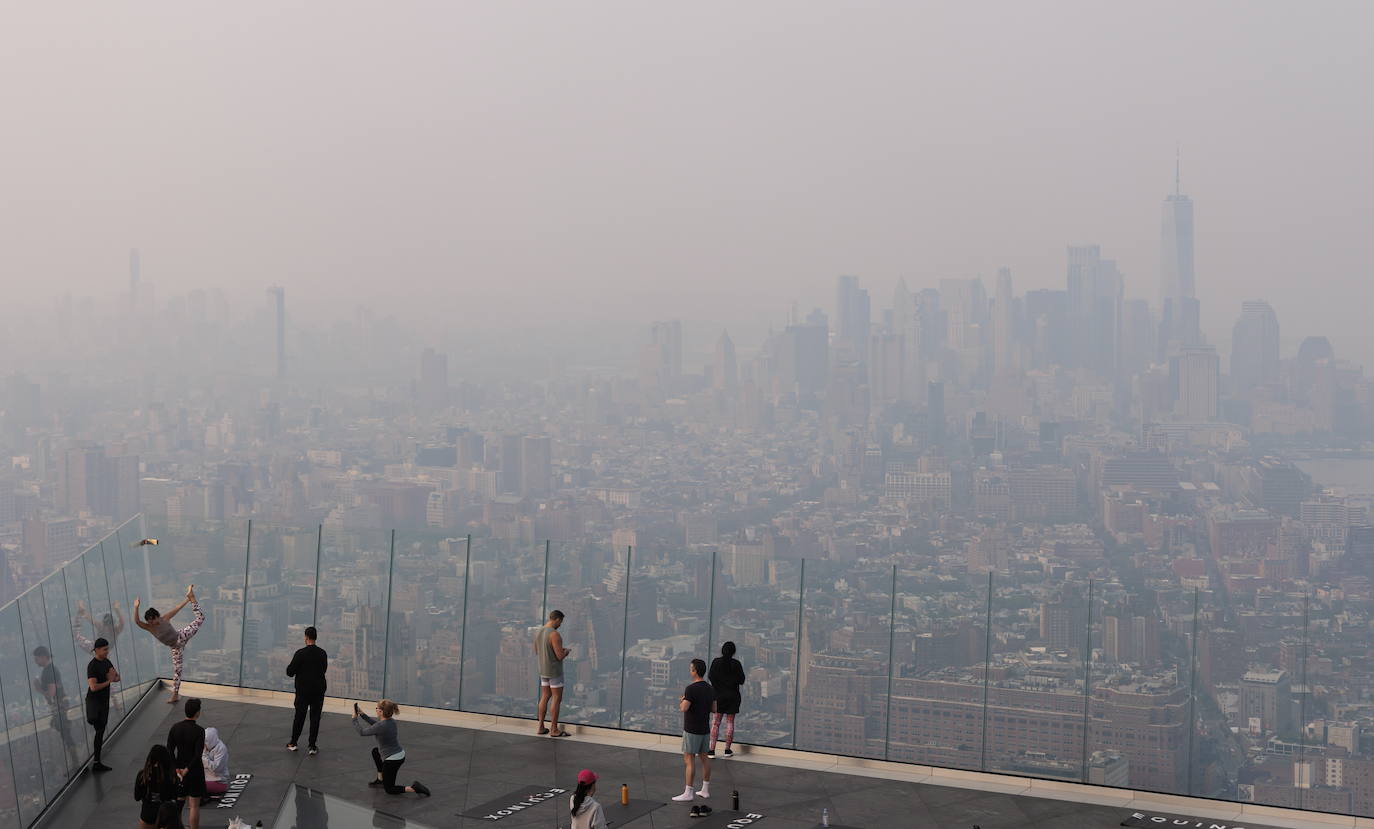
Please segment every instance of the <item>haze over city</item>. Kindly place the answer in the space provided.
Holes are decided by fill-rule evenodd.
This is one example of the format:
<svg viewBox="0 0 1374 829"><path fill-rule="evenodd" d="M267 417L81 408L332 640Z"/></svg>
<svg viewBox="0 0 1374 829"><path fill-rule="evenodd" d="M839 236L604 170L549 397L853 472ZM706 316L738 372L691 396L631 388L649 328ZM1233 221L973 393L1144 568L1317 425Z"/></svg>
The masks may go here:
<svg viewBox="0 0 1374 829"><path fill-rule="evenodd" d="M690 661L735 641L746 673L740 742L1349 814L1374 815L1374 379L1370 330L1374 111L1363 101L1374 73L1369 4L717 4L678 8L616 2L571 7L461 4L22 7L0 32L3 325L0 329L0 602L16 620L35 613L64 673L81 675L65 627L80 600L108 613L138 592L165 598L196 583L209 620L186 657L188 679L284 691L284 669L308 624L331 634L331 694L528 717L531 635L553 606L568 612L567 722L674 733L676 694ZM36 759L14 770L18 814L42 808L43 780L67 780L61 702L29 702ZM0 687L28 673L34 636L0 622Z"/></svg>

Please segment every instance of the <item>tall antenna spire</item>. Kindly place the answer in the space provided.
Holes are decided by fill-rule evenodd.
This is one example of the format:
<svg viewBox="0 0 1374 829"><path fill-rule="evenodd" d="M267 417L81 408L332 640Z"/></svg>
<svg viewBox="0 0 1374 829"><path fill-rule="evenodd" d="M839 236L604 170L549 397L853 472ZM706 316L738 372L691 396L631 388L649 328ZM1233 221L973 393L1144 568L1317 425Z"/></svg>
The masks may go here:
<svg viewBox="0 0 1374 829"><path fill-rule="evenodd" d="M1176 143L1176 164L1175 187L1175 195L1177 196L1181 195L1180 178L1180 166L1181 152L1179 147Z"/></svg>

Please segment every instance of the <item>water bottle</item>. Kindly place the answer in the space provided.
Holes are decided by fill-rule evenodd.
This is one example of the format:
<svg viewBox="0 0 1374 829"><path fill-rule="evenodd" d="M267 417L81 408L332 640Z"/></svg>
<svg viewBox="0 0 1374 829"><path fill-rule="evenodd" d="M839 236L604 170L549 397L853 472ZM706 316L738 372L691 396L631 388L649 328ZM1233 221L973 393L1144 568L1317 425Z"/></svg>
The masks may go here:
<svg viewBox="0 0 1374 829"><path fill-rule="evenodd" d="M821 825L824 827L829 827L830 825L828 808L823 808L821 819Z"/></svg>
<svg viewBox="0 0 1374 829"><path fill-rule="evenodd" d="M629 793L628 784L623 783L620 790L620 801L622 806L627 806L629 802Z"/></svg>
<svg viewBox="0 0 1374 829"><path fill-rule="evenodd" d="M739 790L732 790L732 809L737 812L740 810L739 797Z"/></svg>

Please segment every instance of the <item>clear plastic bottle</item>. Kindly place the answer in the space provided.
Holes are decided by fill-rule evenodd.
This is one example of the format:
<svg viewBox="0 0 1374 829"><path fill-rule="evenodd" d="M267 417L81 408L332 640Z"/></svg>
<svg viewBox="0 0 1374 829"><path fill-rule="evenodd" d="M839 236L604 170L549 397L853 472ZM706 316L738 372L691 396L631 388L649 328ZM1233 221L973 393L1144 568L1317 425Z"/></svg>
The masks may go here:
<svg viewBox="0 0 1374 829"><path fill-rule="evenodd" d="M830 825L829 813L828 808L823 808L821 819L821 825L824 827L829 827Z"/></svg>

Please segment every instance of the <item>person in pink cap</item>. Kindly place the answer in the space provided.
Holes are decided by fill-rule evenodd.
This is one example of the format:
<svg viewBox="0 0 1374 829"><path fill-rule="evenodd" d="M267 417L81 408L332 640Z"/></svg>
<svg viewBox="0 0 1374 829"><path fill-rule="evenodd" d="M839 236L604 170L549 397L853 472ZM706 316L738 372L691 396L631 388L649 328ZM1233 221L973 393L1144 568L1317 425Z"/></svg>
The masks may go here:
<svg viewBox="0 0 1374 829"><path fill-rule="evenodd" d="M579 772L577 786L570 799L571 813L571 829L607 829L607 823L601 806L594 798L598 776L590 770L585 769Z"/></svg>

